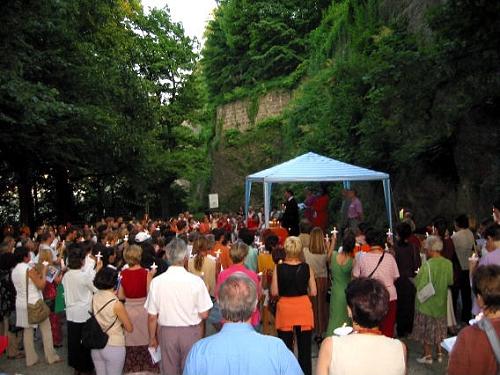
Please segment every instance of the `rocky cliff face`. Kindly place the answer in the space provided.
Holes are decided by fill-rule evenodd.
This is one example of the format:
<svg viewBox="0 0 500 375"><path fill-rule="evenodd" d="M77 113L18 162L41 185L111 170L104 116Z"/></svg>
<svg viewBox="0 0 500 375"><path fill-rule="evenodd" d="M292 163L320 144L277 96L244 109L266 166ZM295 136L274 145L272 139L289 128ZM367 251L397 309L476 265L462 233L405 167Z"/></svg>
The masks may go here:
<svg viewBox="0 0 500 375"><path fill-rule="evenodd" d="M222 130L237 129L241 131L249 130L252 126L268 118L280 115L291 99L291 92L283 90L275 90L256 98L249 98L232 102L222 105L217 108L217 122L222 124Z"/></svg>

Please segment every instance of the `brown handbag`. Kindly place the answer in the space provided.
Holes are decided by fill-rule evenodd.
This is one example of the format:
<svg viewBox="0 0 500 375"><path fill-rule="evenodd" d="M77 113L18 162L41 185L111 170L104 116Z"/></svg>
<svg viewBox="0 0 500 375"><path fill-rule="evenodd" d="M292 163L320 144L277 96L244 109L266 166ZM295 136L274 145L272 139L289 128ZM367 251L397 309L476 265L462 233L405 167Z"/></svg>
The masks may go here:
<svg viewBox="0 0 500 375"><path fill-rule="evenodd" d="M40 299L34 304L30 304L28 301L28 285L29 281L28 270L26 272L26 298L27 306L28 324L38 324L42 322L49 317L50 311L49 307L47 305L43 300L44 299Z"/></svg>

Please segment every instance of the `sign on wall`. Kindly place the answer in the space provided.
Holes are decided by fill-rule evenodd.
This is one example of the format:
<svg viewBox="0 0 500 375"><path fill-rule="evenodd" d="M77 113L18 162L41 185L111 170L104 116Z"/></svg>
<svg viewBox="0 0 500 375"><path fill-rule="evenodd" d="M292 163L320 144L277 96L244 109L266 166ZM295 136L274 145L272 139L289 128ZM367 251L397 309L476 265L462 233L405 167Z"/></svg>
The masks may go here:
<svg viewBox="0 0 500 375"><path fill-rule="evenodd" d="M217 208L219 207L218 194L216 193L214 194L209 194L209 208L212 209Z"/></svg>

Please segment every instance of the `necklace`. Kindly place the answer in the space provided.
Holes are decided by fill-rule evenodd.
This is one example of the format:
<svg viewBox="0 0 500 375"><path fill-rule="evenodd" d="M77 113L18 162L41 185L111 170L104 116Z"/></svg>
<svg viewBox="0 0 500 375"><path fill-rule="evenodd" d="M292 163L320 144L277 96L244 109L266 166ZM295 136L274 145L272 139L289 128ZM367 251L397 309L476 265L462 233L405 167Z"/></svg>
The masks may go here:
<svg viewBox="0 0 500 375"><path fill-rule="evenodd" d="M382 332L377 328L366 328L360 327L356 329L355 332L359 334L367 334L378 335L382 335Z"/></svg>
<svg viewBox="0 0 500 375"><path fill-rule="evenodd" d="M371 246L370 248L370 252L382 252L385 250L382 247L378 246Z"/></svg>

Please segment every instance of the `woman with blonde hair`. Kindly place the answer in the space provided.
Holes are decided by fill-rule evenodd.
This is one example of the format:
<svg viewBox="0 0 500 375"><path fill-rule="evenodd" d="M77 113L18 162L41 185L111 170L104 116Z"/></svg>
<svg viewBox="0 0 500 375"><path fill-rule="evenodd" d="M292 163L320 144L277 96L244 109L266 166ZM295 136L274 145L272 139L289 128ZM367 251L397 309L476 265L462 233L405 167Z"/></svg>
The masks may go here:
<svg viewBox="0 0 500 375"><path fill-rule="evenodd" d="M273 275L271 290L272 296L279 296L276 314L276 328L279 336L285 343L289 349L293 352L294 333L296 337L298 349L298 361L305 375L310 375L312 371L311 352L311 337L314 326L314 317L312 305L309 296L314 297L317 293L314 271L308 264L302 261L303 257L302 244L298 237L291 236L286 239L285 244L286 259L280 264L276 265Z"/></svg>
<svg viewBox="0 0 500 375"><path fill-rule="evenodd" d="M215 293L216 273L216 261L211 257L207 257L209 249L208 244L208 240L203 236L199 236L193 243L192 253L194 257L189 259L188 266L188 271L199 276L203 279L211 297L214 297Z"/></svg>
<svg viewBox="0 0 500 375"><path fill-rule="evenodd" d="M14 252L17 261L16 265L12 271L12 281L16 290L16 326L24 328L23 335L23 343L24 343L26 366L30 367L34 365L38 362L38 356L35 349L34 340L34 328L38 328L41 332L45 357L46 361L50 364L61 362L61 359L53 348L53 343L49 319L48 317L39 324L29 324L27 304L35 304L39 299L43 298L42 291L45 286L47 267L44 265L41 274L29 265L31 261L30 252L24 247L17 247Z"/></svg>
<svg viewBox="0 0 500 375"><path fill-rule="evenodd" d="M38 255L38 263L35 267L41 275L44 267L43 262L49 263L48 270L52 275L51 276L52 281L46 281L45 286L42 292L44 300L50 310L49 318L53 340L54 347L58 348L62 346L63 336L59 315L55 311L55 301L57 293L57 286L61 283L62 277L62 273L58 269L51 265L52 261L52 252L47 249L41 249Z"/></svg>
<svg viewBox="0 0 500 375"><path fill-rule="evenodd" d="M317 295L312 298L315 325L314 326L315 335L314 339L318 344L322 341L328 321L328 308L326 298L328 287L328 278L327 263L329 259L322 229L318 227L314 227L310 233L309 247L304 247L303 251L306 263L311 267L314 272L317 291Z"/></svg>
<svg viewBox="0 0 500 375"><path fill-rule="evenodd" d="M135 245L131 245L125 249L123 255L128 267L128 268L121 271L121 278L120 287L118 291L118 296L120 300L125 300L125 309L134 328L133 332L125 332L125 345L126 353L124 367L124 373L144 372L149 373L159 373L159 366L152 364L148 350L149 339L148 324L148 315L144 305L151 281L157 269L153 269L150 272L141 266L142 247Z"/></svg>

